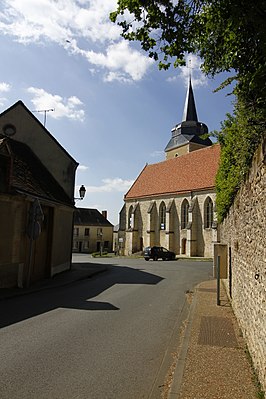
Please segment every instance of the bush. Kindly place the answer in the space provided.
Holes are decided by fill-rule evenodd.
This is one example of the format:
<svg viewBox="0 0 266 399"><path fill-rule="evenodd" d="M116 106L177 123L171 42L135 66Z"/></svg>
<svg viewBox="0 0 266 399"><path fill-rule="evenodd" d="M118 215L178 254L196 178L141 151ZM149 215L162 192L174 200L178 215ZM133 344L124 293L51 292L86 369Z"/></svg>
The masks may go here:
<svg viewBox="0 0 266 399"><path fill-rule="evenodd" d="M220 164L216 178L216 202L218 222L221 222L227 214L242 183L246 179L252 160L253 156L258 146L262 139L264 133L264 129L263 125L257 124L250 118L245 108L238 105L234 116L227 114L227 119L223 122L221 131L218 135L218 140L221 145L221 153Z"/></svg>
<svg viewBox="0 0 266 399"><path fill-rule="evenodd" d="M102 257L100 256L104 257L108 256L108 252L102 252L102 256L100 253L101 252L94 252L93 254L92 252L92 257Z"/></svg>

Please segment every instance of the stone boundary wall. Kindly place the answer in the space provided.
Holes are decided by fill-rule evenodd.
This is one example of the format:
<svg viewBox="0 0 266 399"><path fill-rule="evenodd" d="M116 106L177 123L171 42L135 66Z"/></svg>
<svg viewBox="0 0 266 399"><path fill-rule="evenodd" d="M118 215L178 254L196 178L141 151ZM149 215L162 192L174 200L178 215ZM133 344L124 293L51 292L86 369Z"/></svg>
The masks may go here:
<svg viewBox="0 0 266 399"><path fill-rule="evenodd" d="M266 138L264 140L254 155L253 161L248 178L241 188L233 204L227 217L220 227L220 240L222 244L227 244L228 256L228 278L224 281L229 297L231 293L232 306L245 339L255 367L264 390L266 391Z"/></svg>

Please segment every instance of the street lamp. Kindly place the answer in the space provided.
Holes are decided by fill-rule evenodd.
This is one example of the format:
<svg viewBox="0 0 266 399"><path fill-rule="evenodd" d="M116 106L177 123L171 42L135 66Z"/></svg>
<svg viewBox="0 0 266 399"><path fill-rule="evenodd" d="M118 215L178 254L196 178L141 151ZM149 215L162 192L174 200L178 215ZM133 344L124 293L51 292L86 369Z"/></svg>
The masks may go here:
<svg viewBox="0 0 266 399"><path fill-rule="evenodd" d="M85 196L86 190L84 185L81 185L80 190L79 188L80 199L83 199Z"/></svg>
<svg viewBox="0 0 266 399"><path fill-rule="evenodd" d="M73 199L75 200L83 200L85 196L86 190L85 186L83 185L82 184L79 190L79 193L80 197L76 198Z"/></svg>

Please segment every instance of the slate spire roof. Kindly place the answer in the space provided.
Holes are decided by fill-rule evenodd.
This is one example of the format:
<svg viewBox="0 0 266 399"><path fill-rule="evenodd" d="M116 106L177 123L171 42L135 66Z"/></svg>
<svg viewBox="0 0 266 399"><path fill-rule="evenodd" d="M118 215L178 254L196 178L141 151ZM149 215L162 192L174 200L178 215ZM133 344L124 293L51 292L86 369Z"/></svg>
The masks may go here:
<svg viewBox="0 0 266 399"><path fill-rule="evenodd" d="M194 97L191 80L191 76L189 78L189 82L186 97L183 114L182 122L193 121L198 122L198 120L195 102Z"/></svg>
<svg viewBox="0 0 266 399"><path fill-rule="evenodd" d="M219 164L220 154L220 144L213 145L178 157L173 158L154 164L146 165L125 196L125 200L136 199L166 195L174 195L210 189L214 189L215 183L215 179Z"/></svg>
<svg viewBox="0 0 266 399"><path fill-rule="evenodd" d="M196 107L193 90L192 86L191 77L189 79L188 86L184 108L182 122L176 125L172 130L172 136L165 149L165 152L169 151L176 148L176 149L186 144L191 143L196 143L204 146L208 146L212 145L212 141L208 138L203 138L202 135L208 134L208 129L207 125L203 123L198 121Z"/></svg>

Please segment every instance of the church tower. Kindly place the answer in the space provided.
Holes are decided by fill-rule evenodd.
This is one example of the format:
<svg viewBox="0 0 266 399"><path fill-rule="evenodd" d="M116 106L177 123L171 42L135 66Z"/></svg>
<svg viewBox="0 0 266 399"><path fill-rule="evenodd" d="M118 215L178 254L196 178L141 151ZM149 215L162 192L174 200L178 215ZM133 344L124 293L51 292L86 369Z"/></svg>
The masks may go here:
<svg viewBox="0 0 266 399"><path fill-rule="evenodd" d="M182 122L178 124L171 130L172 136L170 140L165 149L166 159L172 158L212 145L212 141L208 138L202 137L208 133L208 127L203 123L198 121L196 108L192 86L191 79L190 75L184 108Z"/></svg>

